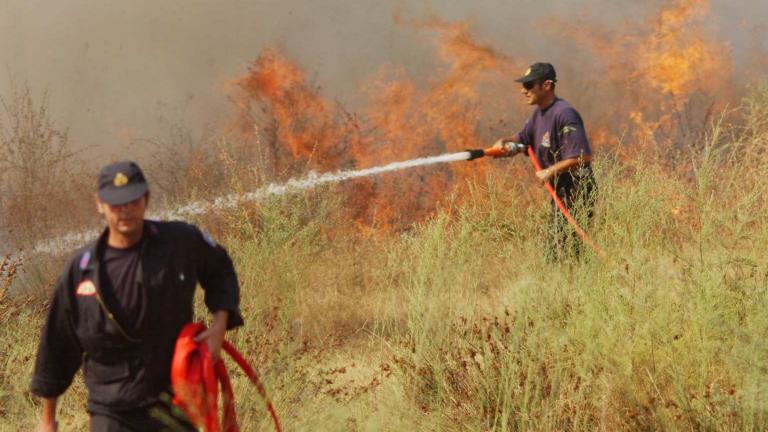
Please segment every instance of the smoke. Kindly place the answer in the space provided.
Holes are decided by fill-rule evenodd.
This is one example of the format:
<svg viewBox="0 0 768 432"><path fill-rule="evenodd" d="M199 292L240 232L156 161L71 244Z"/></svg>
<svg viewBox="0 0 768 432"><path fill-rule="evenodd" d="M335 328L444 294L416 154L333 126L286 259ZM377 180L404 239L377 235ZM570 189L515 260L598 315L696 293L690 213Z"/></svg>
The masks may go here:
<svg viewBox="0 0 768 432"><path fill-rule="evenodd" d="M398 25L392 21L392 11L399 9L403 17L421 19L435 15L447 21L468 20L471 33L502 52L526 62L547 58L572 76L563 76L564 91L568 81L578 82L579 60L562 48L562 37L551 37L553 29L541 21L553 15L572 22L588 16L598 25L612 26L652 15L662 2L552 1L511 3L501 0L472 2L434 1L427 4L409 5L397 2L327 0L321 3L301 1L246 1L212 2L201 0L156 2L141 0L116 4L83 0L53 2L4 0L0 5L0 66L18 79L29 83L36 91L49 88L58 123L71 128L71 139L82 148L87 147L100 156L124 156L125 144L136 138L161 136L170 123L179 121L197 134L227 118L230 106L221 93L221 85L259 55L263 46L277 44L321 85L324 95L353 109L363 104L358 91L368 77L383 65L398 65L418 84L431 75L434 62L432 48L419 30ZM768 3L757 0L717 1L711 3L712 35L726 42L730 50L739 73L754 63L754 52L765 52L760 39L753 36L761 18L768 15ZM7 80L0 80L0 92L6 94Z"/></svg>

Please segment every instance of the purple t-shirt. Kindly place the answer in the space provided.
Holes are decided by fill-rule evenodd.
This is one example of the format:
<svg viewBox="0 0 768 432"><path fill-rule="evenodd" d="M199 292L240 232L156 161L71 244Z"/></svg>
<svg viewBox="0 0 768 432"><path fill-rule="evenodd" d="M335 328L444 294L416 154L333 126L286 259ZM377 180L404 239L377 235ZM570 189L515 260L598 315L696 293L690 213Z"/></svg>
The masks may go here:
<svg viewBox="0 0 768 432"><path fill-rule="evenodd" d="M581 116L569 103L557 97L551 105L544 109L536 108L531 116L526 122L523 128L517 135L517 142L531 146L543 167L546 168L562 160L582 156L591 156L592 154Z"/></svg>

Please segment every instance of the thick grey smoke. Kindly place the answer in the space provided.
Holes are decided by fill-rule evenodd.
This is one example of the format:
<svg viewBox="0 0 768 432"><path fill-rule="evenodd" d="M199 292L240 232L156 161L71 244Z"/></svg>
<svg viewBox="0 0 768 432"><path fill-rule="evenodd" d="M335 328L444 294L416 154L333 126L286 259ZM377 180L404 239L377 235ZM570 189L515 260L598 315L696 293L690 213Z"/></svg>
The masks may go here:
<svg viewBox="0 0 768 432"><path fill-rule="evenodd" d="M434 55L429 41L414 29L393 24L392 12L399 9L404 17L420 19L434 14L448 20L469 19L476 37L519 59L548 59L557 64L568 64L568 54L557 47L537 26L543 17L556 14L567 19L586 15L609 24L640 19L658 7L662 2L616 2L604 0L530 1L489 0L479 1L386 2L370 0L278 1L235 0L219 2L200 0L101 2L87 0L36 1L6 0L0 1L0 95L7 93L11 76L30 85L37 94L49 89L53 114L59 126L70 128L70 140L78 147L92 146L98 156L131 157L124 148L133 139L163 136L171 123L180 122L196 136L230 115L230 107L222 89L227 80L242 73L265 44L279 44L313 76L325 95L354 108L360 84L383 64L400 65L414 77L428 76ZM745 65L754 48L763 42L757 32L764 16L768 16L768 2L760 0L716 0L712 2L712 14L721 39L729 42L737 68Z"/></svg>

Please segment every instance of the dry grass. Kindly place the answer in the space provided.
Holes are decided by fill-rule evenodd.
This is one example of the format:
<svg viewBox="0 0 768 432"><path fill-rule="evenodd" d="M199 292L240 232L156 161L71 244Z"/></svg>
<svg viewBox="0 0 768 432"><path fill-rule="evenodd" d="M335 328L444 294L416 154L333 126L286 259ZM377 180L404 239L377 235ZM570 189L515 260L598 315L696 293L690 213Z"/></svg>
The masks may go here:
<svg viewBox="0 0 768 432"><path fill-rule="evenodd" d="M14 249L29 247L32 242L49 237L66 229L71 229L95 222L91 191L95 182L95 177L77 153L72 151L68 141L67 131L59 128L52 121L49 112L47 94L36 102L28 86L20 86L12 83L10 95L0 98L0 221L4 222L0 240L5 239ZM67 218L61 217L62 209L66 209ZM6 243L2 249L10 249Z"/></svg>

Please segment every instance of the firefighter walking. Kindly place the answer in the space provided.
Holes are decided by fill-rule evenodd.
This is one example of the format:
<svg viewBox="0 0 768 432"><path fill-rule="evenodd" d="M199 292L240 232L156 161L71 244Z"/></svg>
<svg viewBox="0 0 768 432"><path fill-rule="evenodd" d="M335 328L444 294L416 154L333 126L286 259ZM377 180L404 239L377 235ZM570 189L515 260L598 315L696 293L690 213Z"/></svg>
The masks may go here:
<svg viewBox="0 0 768 432"><path fill-rule="evenodd" d="M170 395L170 366L176 339L182 327L193 319L193 296L198 281L205 291L204 300L213 317L211 327L197 336L197 341L204 341L216 359L219 355L226 330L244 324L239 311L239 285L232 262L226 251L206 233L191 225L181 222L158 222L143 219L150 198L147 182L140 168L134 162L118 162L102 168L98 180L96 203L108 226L97 239L75 252L56 283L46 321L41 335L30 388L32 393L42 398L42 412L37 431L56 431L56 399L66 391L81 366L88 393L87 407L93 431L112 431L195 430L182 415L167 404L163 395Z"/></svg>

